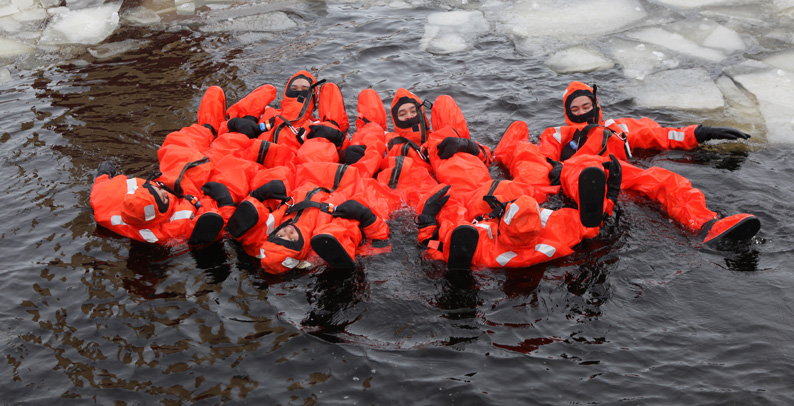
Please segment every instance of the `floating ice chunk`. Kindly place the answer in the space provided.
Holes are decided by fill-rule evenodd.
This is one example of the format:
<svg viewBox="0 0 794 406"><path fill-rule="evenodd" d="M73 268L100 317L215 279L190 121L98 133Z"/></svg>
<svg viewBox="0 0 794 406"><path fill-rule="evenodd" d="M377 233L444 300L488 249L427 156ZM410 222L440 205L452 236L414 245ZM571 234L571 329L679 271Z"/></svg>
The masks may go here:
<svg viewBox="0 0 794 406"><path fill-rule="evenodd" d="M678 69L659 72L650 75L636 87L635 102L639 105L651 108L663 108L687 110L712 110L724 107L723 95L705 70L699 69Z"/></svg>
<svg viewBox="0 0 794 406"><path fill-rule="evenodd" d="M127 10L120 15L120 19L121 18L134 24L143 25L150 25L159 23L161 20L160 16L153 10L143 7L135 7Z"/></svg>
<svg viewBox="0 0 794 406"><path fill-rule="evenodd" d="M13 19L20 22L32 22L45 20L48 16L46 10L42 8L35 7L23 10L13 15Z"/></svg>
<svg viewBox="0 0 794 406"><path fill-rule="evenodd" d="M628 36L637 40L661 46L672 50L676 52L694 57L708 60L714 62L718 62L725 58L725 54L717 50L703 47L700 46L694 42L687 39L680 34L671 32L657 27L652 27L639 30L628 34Z"/></svg>
<svg viewBox="0 0 794 406"><path fill-rule="evenodd" d="M285 31L297 27L296 23L288 17L286 13L279 11L277 12L240 17L203 26L199 29L204 32L272 32Z"/></svg>
<svg viewBox="0 0 794 406"><path fill-rule="evenodd" d="M617 32L645 19L647 14L638 0L587 0L572 2L562 2L555 0L520 0L512 5L488 5L487 10L493 10L495 17L489 19L500 22L499 27L505 27L508 34L521 38L543 36L559 38L569 41L577 41L594 38L607 33Z"/></svg>
<svg viewBox="0 0 794 406"><path fill-rule="evenodd" d="M613 67L614 63L599 52L583 47L573 47L558 52L553 55L546 61L546 65L558 73L562 74L576 72L589 72L599 70L609 69Z"/></svg>
<svg viewBox="0 0 794 406"><path fill-rule="evenodd" d="M783 53L772 56L763 60L763 62L778 68L784 69L788 71L794 72L794 51L789 51Z"/></svg>
<svg viewBox="0 0 794 406"><path fill-rule="evenodd" d="M770 143L785 143L790 144L794 143L794 100L791 96L794 92L794 72L770 67L769 68L751 73L743 73L733 76L734 80L755 96L759 103L760 109L766 123L767 131L767 138Z"/></svg>
<svg viewBox="0 0 794 406"><path fill-rule="evenodd" d="M689 9L694 8L700 8L705 6L720 5L731 3L735 3L735 0L656 0L660 3L669 6L677 8Z"/></svg>
<svg viewBox="0 0 794 406"><path fill-rule="evenodd" d="M778 11L788 11L793 8L794 8L794 0L773 0L773 4Z"/></svg>
<svg viewBox="0 0 794 406"><path fill-rule="evenodd" d="M3 67L1 68L0 69L0 84L3 84L9 82L14 79L11 73L7 67Z"/></svg>
<svg viewBox="0 0 794 406"><path fill-rule="evenodd" d="M0 5L0 17L3 17L12 16L20 11L17 7L12 4L6 4L4 5Z"/></svg>
<svg viewBox="0 0 794 406"><path fill-rule="evenodd" d="M429 14L424 34L420 41L419 48L425 51L435 54L448 54L469 49L474 45L479 34L489 31L489 25L481 11L465 11L459 10L455 11Z"/></svg>
<svg viewBox="0 0 794 406"><path fill-rule="evenodd" d="M10 39L4 38L0 38L0 57L11 57L28 53L35 49L35 48L25 43Z"/></svg>
<svg viewBox="0 0 794 406"><path fill-rule="evenodd" d="M651 73L662 70L668 70L677 68L680 62L677 56L668 51L658 47L651 45L640 44L632 41L612 40L611 43L613 56L621 66L625 77L641 80Z"/></svg>
<svg viewBox="0 0 794 406"><path fill-rule="evenodd" d="M145 43L142 41L130 39L119 42L103 44L93 47L88 48L88 52L97 59L106 59L115 57L129 51L140 48Z"/></svg>
<svg viewBox="0 0 794 406"><path fill-rule="evenodd" d="M97 44L112 34L119 24L118 10L121 4L109 4L98 7L75 10L61 7L50 10L54 17L42 33L40 44L48 45L63 44Z"/></svg>
<svg viewBox="0 0 794 406"><path fill-rule="evenodd" d="M745 45L740 35L736 32L723 26L717 26L705 40L704 40L702 45L708 47L721 49L731 53L745 49Z"/></svg>

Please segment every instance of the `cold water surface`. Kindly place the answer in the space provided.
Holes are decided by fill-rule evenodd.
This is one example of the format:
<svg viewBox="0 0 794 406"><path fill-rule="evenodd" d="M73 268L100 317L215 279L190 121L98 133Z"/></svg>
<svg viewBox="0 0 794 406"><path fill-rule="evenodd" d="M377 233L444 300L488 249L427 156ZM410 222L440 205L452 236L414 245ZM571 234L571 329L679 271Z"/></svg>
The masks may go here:
<svg viewBox="0 0 794 406"><path fill-rule="evenodd" d="M139 40L137 47L110 58L96 58L77 49L59 51L63 62L29 68L19 56L11 79L0 87L2 176L0 183L2 285L3 402L10 404L368 404L390 405L619 404L790 404L794 399L794 333L791 204L794 199L792 145L768 142L763 128L748 123L743 129L756 131L751 142L660 153L637 151L638 165L666 167L683 175L704 191L710 208L725 215L748 211L762 219L762 230L752 242L719 251L699 247L698 238L670 221L659 208L636 196L621 194L619 217L597 238L583 243L572 257L528 269L498 269L460 276L447 275L442 264L423 260L411 211L404 209L392 219L392 252L362 259L354 272L320 268L281 277L267 276L229 240L195 251L155 247L112 236L95 226L89 204L90 188L98 163L111 158L124 173L143 177L157 166L156 149L168 133L193 122L202 93L210 84L223 87L230 104L265 82L279 87L295 70L306 69L341 86L352 119L358 91L371 85L388 104L396 88L405 87L430 100L441 94L453 95L463 110L474 138L493 148L511 120L526 119L533 134L562 123L561 92L572 79L598 83L607 117L648 116L673 127L731 116L721 109L705 112L639 106L623 88L628 82L619 66L590 73L557 73L497 29L482 32L470 49L452 53L429 52L417 46L437 5L406 9L309 3L287 10L299 27L278 32L198 30L201 15L147 27L124 25L105 41Z"/></svg>

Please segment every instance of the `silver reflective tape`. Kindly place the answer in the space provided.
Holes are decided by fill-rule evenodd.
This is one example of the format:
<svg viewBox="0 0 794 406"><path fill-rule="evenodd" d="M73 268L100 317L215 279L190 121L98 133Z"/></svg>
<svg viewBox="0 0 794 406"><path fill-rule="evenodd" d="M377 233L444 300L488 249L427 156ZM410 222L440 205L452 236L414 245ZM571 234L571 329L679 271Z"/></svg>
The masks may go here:
<svg viewBox="0 0 794 406"><path fill-rule="evenodd" d="M516 203L512 203L509 208L507 213L504 214L503 220L508 226L512 220L514 216L520 209Z"/></svg>
<svg viewBox="0 0 794 406"><path fill-rule="evenodd" d="M543 227L545 228L547 220L548 220L553 213L555 211L548 209L543 208L540 212L540 219Z"/></svg>
<svg viewBox="0 0 794 406"><path fill-rule="evenodd" d="M489 239L493 239L492 229L491 228L489 224L482 223L478 223L473 225L476 227L479 227L485 229L486 229L487 233L488 233Z"/></svg>
<svg viewBox="0 0 794 406"><path fill-rule="evenodd" d="M148 205L144 207L145 221L149 221L154 219L156 214L154 205Z"/></svg>
<svg viewBox="0 0 794 406"><path fill-rule="evenodd" d="M555 131L554 135L553 135L556 140L561 144L562 143L561 138L561 134L560 127L554 127Z"/></svg>
<svg viewBox="0 0 794 406"><path fill-rule="evenodd" d="M170 221L183 220L188 219L188 220L193 218L194 214L192 210L182 210L174 213L171 218Z"/></svg>
<svg viewBox="0 0 794 406"><path fill-rule="evenodd" d="M139 229L139 234L148 242L153 243L158 241L158 239L154 233L151 230L147 229L141 229L140 231Z"/></svg>
<svg viewBox="0 0 794 406"><path fill-rule="evenodd" d="M120 225L125 225L125 223L124 223L121 215L115 215L111 216L111 225L115 225L113 226Z"/></svg>
<svg viewBox="0 0 794 406"><path fill-rule="evenodd" d="M496 261L502 266L504 266L512 259L518 255L512 251L508 251L499 255L496 259Z"/></svg>
<svg viewBox="0 0 794 406"><path fill-rule="evenodd" d="M670 130L668 133L668 139L675 141L684 141L685 137L685 133L680 131Z"/></svg>
<svg viewBox="0 0 794 406"><path fill-rule="evenodd" d="M267 233L268 235L272 233L274 231L275 225L275 219L273 215L269 213L267 220L266 219Z"/></svg>
<svg viewBox="0 0 794 406"><path fill-rule="evenodd" d="M137 189L137 182L134 178L132 179L127 179L126 184L127 182L127 194L133 194Z"/></svg>
<svg viewBox="0 0 794 406"><path fill-rule="evenodd" d="M545 244L538 244L535 246L535 250L545 255L550 258L553 256L556 251L556 248L552 246Z"/></svg>

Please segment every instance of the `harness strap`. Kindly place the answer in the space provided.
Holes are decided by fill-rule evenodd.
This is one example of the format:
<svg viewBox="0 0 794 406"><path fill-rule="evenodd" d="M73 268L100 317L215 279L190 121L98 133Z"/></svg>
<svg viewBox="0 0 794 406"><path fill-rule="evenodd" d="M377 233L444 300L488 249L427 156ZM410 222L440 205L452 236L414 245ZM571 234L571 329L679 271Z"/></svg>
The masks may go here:
<svg viewBox="0 0 794 406"><path fill-rule="evenodd" d="M400 156L395 159L395 165L392 170L388 185L392 189L396 189L404 162L404 156Z"/></svg>
<svg viewBox="0 0 794 406"><path fill-rule="evenodd" d="M271 142L267 141L263 141L260 145L259 151L257 159L257 163L264 165L265 159L270 147Z"/></svg>

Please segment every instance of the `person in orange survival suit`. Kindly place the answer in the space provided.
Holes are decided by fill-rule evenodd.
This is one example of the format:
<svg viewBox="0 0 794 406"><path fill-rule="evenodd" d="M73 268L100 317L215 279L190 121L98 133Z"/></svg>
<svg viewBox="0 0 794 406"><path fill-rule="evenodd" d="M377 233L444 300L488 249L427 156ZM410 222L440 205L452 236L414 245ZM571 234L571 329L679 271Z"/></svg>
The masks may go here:
<svg viewBox="0 0 794 406"><path fill-rule="evenodd" d="M657 149L691 149L706 141L716 139L736 140L750 138L747 134L731 128L698 126L694 125L679 129L663 127L649 118L635 119L628 118L604 121L595 89L576 81L568 86L563 99L567 126L548 128L541 134L536 156L523 155L537 168L546 168L532 172L519 170L520 160L515 158L515 149L527 150L524 144L529 140L525 122L515 122L508 128L495 153L496 159L502 161L512 171L520 172L537 182L561 182L563 186L573 183L566 178L570 174L581 173L585 168L593 174L597 172L598 162L592 158L612 153L622 160L630 159L632 148ZM720 219L718 214L708 209L702 192L692 187L687 179L671 171L656 167L644 169L623 162L623 189L636 191L660 203L670 216L690 230L704 237L703 243L714 247L724 241L749 239L760 230L760 222L754 215L743 213ZM568 171L563 168L570 164L578 168ZM597 182L602 181L600 176L594 176ZM546 159L545 165L540 161Z"/></svg>
<svg viewBox="0 0 794 406"><path fill-rule="evenodd" d="M303 269L312 265L307 259L312 249L333 268L350 268L355 266L356 253L376 252L369 246L359 246L365 237L369 241L387 240L389 232L388 226L383 219L399 204L399 200L386 189L378 186L376 181L364 182L357 170L346 165L320 162L309 162L298 166L296 176L297 188L288 193L285 185L280 179L273 179L253 191L250 197L241 203L229 221L227 228L231 236L240 241L246 252L260 259L264 271L275 274L283 273L295 268Z"/></svg>
<svg viewBox="0 0 794 406"><path fill-rule="evenodd" d="M349 121L345 110L343 97L337 85L324 80L318 81L308 71L298 71L287 82L280 108L266 107L258 121L259 127L248 134L264 140L291 148L297 155L297 162L319 161L332 162L339 162L339 151L345 147L349 141L346 133L349 127ZM268 104L276 98L274 93ZM314 117L315 108L319 118Z"/></svg>
<svg viewBox="0 0 794 406"><path fill-rule="evenodd" d="M171 246L187 243L192 246L209 244L222 236L221 232L227 220L233 213L235 206L227 188L222 184L215 182L206 182L198 196L176 194L171 188L156 180L156 172L146 179L134 178L116 174L116 169L112 162L106 161L99 166L91 192L90 201L96 222L100 225L120 235L139 241Z"/></svg>
<svg viewBox="0 0 794 406"><path fill-rule="evenodd" d="M498 185L490 184L486 195L479 195L480 200L487 202L492 209L489 213L479 215L473 220L466 219L467 207L473 206L477 202L462 202L449 195L450 185L441 185L424 197L417 220L419 228L418 240L427 248L429 258L447 261L449 271L466 270L473 268L525 267L571 254L575 245L585 238L591 238L597 235L599 229L584 227L579 220L577 211L568 207L556 210L541 209L536 199L523 193L526 189L509 186L500 189Z"/></svg>

